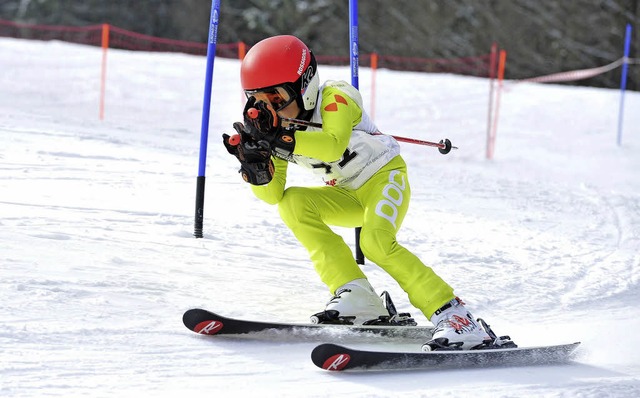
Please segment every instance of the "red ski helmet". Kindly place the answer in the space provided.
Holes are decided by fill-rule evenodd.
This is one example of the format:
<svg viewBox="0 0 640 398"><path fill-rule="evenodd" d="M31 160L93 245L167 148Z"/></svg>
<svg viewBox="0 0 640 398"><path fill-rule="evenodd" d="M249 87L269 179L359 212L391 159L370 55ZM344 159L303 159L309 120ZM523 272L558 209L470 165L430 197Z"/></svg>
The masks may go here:
<svg viewBox="0 0 640 398"><path fill-rule="evenodd" d="M319 87L319 78L317 72L317 65L314 55L304 43L295 36L287 35L269 37L259 42L248 51L241 65L241 80L242 88L248 96L265 90L285 92L290 96L284 100L282 107L295 100L302 111L315 109Z"/></svg>

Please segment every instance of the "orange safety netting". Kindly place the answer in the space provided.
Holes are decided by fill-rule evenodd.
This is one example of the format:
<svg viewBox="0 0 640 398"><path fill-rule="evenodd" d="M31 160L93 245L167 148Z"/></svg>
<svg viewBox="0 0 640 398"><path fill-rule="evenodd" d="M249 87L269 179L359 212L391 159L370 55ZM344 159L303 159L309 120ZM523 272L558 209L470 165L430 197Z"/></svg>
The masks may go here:
<svg viewBox="0 0 640 398"><path fill-rule="evenodd" d="M374 54L361 54L359 60L361 66L397 70L439 73L451 73L483 77L491 77L490 64L490 54L471 57L444 59L433 59L414 57L405 57ZM105 25L92 25L81 27L42 25L19 23L0 19L0 37L8 37L38 40L58 40L81 44L97 46L102 46L101 38ZM155 37L134 32L108 24L108 47L138 51L177 52L198 55L206 55L207 49L207 43L193 42ZM242 58L248 48L242 43L231 43L221 44L217 43L216 48L216 56L226 58ZM319 63L331 65L348 65L351 59L346 56L331 56L317 55L317 59ZM372 62L375 57L376 61Z"/></svg>

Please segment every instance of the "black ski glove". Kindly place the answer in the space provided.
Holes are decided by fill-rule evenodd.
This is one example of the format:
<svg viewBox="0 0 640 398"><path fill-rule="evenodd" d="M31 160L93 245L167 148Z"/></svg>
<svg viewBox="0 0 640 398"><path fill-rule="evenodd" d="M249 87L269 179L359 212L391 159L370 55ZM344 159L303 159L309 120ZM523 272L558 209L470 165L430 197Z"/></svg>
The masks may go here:
<svg viewBox="0 0 640 398"><path fill-rule="evenodd" d="M239 171L245 181L253 185L263 185L267 184L272 180L274 172L274 166L271 157L271 153L269 145L266 141L256 141L248 135L243 124L239 122L236 122L232 125L238 134L231 137L227 134L223 134L223 143L229 153L233 155L240 161L241 167Z"/></svg>
<svg viewBox="0 0 640 398"><path fill-rule="evenodd" d="M244 118L245 128L250 136L257 141L266 140L274 153L285 157L289 156L293 151L295 147L295 136L294 138L295 129L282 127L281 123L281 119L276 112L263 101L257 101L252 96L247 102L243 114Z"/></svg>

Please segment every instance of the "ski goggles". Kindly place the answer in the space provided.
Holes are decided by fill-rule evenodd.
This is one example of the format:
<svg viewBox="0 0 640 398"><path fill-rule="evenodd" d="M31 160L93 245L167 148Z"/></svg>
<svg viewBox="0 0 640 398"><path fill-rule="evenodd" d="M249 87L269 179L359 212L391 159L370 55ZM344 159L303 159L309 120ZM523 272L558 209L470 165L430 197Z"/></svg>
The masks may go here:
<svg viewBox="0 0 640 398"><path fill-rule="evenodd" d="M256 102L261 101L271 105L276 112L284 108L290 104L295 100L295 96L292 92L291 89L285 86L275 86L262 89L254 90L245 90L245 94L249 100L253 96Z"/></svg>

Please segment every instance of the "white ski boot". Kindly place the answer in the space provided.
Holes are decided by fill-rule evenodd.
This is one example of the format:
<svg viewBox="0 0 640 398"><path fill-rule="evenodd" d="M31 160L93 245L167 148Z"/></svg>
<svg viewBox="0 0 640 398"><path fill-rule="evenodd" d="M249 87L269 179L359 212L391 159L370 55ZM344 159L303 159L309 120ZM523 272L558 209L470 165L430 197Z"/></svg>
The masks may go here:
<svg viewBox="0 0 640 398"><path fill-rule="evenodd" d="M389 318L390 315L382 300L376 293L366 278L362 278L350 282L342 286L336 290L335 294L327 304L324 311L311 316L311 323L325 323L348 324L360 325L366 322L376 320L381 317Z"/></svg>
<svg viewBox="0 0 640 398"><path fill-rule="evenodd" d="M456 297L433 314L430 320L435 326L434 332L431 340L426 343L422 346L422 351L443 350L466 350L478 348L494 340L482 327L480 323L467 311L462 301Z"/></svg>

